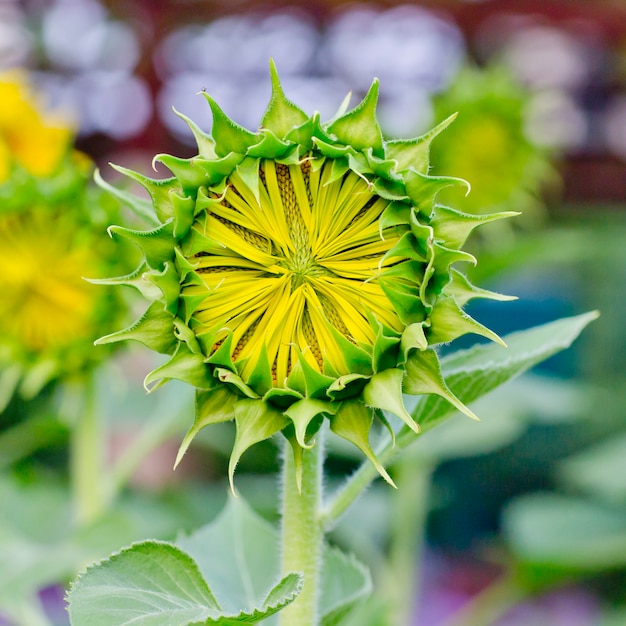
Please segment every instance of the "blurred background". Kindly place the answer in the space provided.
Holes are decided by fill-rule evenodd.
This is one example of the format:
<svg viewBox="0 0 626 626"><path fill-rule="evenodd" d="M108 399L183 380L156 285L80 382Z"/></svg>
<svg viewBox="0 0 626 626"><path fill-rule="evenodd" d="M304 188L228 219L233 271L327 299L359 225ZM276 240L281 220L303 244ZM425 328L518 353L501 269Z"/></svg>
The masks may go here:
<svg viewBox="0 0 626 626"><path fill-rule="evenodd" d="M409 459L398 464L397 474L410 475L401 488L421 502L423 511L403 511L414 536L410 554L423 568L412 573L407 612L414 625L626 626L626 329L626 4L621 0L459 0L363 3L323 0L285 2L175 0L0 0L0 71L23 67L48 108L74 121L76 148L95 162L108 182L120 178L107 164L113 162L159 178L168 172L151 170L152 155L165 152L186 158L196 154L192 135L172 107L210 131L210 110L198 92L206 89L238 124L255 129L269 99L268 58L274 57L287 95L308 113L318 110L328 120L351 90L357 103L376 75L382 82L378 116L387 137L416 137L458 110L458 118L433 146L432 172L465 177L474 188L469 196L444 198L464 212L521 211L515 222L488 226L471 242L480 264L470 274L480 286L520 296L516 303L471 305L470 314L502 334L595 308L603 313L574 347L479 403L483 431L469 430L459 417L439 440L424 438ZM65 496L49 502L52 487L64 491L72 420L59 417L72 401L67 389L59 401L53 380L32 398L12 398L0 419L0 461L3 499L11 513L0 513L0 536L20 541L10 563L0 559L0 588L16 581L14 562L27 560L16 594L38 594L50 624L64 624L62 583L81 559L150 533L166 538L206 522L226 497L223 479L232 433L227 427L206 433L175 475L170 471L176 448L191 419L191 395L174 384L145 399L140 380L151 367L145 352L125 347L113 366L97 371L95 389L106 417L105 456L118 470L119 494L109 502L119 521L99 516L99 540L82 543L79 555L37 579L33 574L76 538L23 527L23 519L51 515L63 527ZM379 580L394 579L379 563L394 550L394 494L377 483L333 536L370 564ZM260 444L242 460L239 480L242 492L267 516L274 516L275 494L271 476L277 467L275 446ZM331 483L356 466L358 457L337 443L329 463ZM524 583L517 597L497 596L501 577L513 573ZM474 598L493 608L492 617L453 614ZM26 616L6 600L6 624L39 624ZM15 428L43 412L53 417L21 432L18 447ZM428 485L411 479L411 469L428 477Z"/></svg>

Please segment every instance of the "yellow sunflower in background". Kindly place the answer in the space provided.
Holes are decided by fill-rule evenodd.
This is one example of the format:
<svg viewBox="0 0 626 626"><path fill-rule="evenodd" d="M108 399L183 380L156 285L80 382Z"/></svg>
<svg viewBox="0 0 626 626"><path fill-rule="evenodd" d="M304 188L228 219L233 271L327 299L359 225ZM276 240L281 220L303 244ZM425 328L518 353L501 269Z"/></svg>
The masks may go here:
<svg viewBox="0 0 626 626"><path fill-rule="evenodd" d="M441 203L450 203L470 213L482 213L506 209L524 212L525 218L515 223L540 219L543 212L543 195L548 185L558 184L558 176L550 161L557 155L530 140L526 132L530 99L530 93L517 83L506 68L496 65L483 69L468 66L461 71L452 85L435 99L434 106L436 120L442 121L457 112L454 135L443 135L433 146L431 161L434 173L459 175L471 185L471 193L465 196L456 189L445 189L440 196Z"/></svg>
<svg viewBox="0 0 626 626"><path fill-rule="evenodd" d="M92 184L92 167L87 157L73 150L74 130L69 122L47 114L40 100L32 90L25 72L14 71L0 75L0 292L0 408L5 407L17 389L25 397L31 397L57 377L86 371L102 354L94 354L92 342L123 309L120 300L110 292L89 284L82 277L102 276L118 265L119 250L113 251L101 236L106 223L117 213L117 201Z"/></svg>

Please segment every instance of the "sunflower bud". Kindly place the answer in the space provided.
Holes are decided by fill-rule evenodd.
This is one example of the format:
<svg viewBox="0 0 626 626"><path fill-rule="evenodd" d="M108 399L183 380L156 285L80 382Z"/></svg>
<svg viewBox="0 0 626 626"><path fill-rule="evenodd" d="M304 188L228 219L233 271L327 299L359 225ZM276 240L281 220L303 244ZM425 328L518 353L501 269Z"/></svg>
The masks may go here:
<svg viewBox="0 0 626 626"><path fill-rule="evenodd" d="M204 94L213 113L212 135L206 134L183 115L197 141L199 155L187 160L161 154L154 158L174 173L172 178L157 181L127 170L122 171L145 187L153 201L155 227L145 232L111 226L110 234L136 242L145 254L142 264L125 283L138 287L137 280L156 288L154 300L144 315L130 327L101 339L100 344L132 338L172 358L145 378L148 389L174 377L197 387L196 420L183 441L177 463L200 428L210 424L234 419L237 432L230 464L230 481L239 458L250 446L280 431L291 441L297 462L325 418L333 432L358 446L388 481L392 482L370 448L369 435L375 417L385 422L384 411L392 412L416 433L420 429L403 405L403 393L441 395L470 417L474 414L451 393L442 376L435 346L472 332L500 342L496 335L463 312L462 307L471 297L505 298L473 287L452 265L476 260L460 248L476 226L511 215L474 216L437 205L436 198L441 188L467 184L458 178L429 176L429 144L451 119L416 140L384 141L375 115L379 84L375 80L362 102L347 112L347 103L329 123L321 123L317 112L310 117L285 97L275 66L271 64L272 96L257 133L246 130L229 119L213 99Z"/></svg>

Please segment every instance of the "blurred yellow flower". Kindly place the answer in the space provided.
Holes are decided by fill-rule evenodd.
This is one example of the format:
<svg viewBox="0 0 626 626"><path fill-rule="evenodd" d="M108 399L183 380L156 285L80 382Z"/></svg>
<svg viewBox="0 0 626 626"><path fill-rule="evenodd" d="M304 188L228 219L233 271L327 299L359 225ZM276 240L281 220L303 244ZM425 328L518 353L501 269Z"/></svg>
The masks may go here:
<svg viewBox="0 0 626 626"><path fill-rule="evenodd" d="M38 99L30 90L25 75L17 70L0 74L0 157L0 183L5 182L9 177L14 166L22 167L30 174L36 176L48 176L58 170L64 157L68 154L74 134L74 130L70 122L62 117L48 114L43 109Z"/></svg>

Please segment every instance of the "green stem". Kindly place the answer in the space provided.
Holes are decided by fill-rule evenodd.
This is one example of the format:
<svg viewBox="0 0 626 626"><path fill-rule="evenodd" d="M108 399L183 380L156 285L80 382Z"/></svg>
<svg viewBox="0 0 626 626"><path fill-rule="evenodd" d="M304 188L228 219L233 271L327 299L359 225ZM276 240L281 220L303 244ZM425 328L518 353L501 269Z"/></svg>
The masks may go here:
<svg viewBox="0 0 626 626"><path fill-rule="evenodd" d="M88 524L96 519L102 512L105 507L106 497L103 480L104 472L103 446L104 438L104 431L95 399L94 380L90 379L84 382L84 394L82 411L74 420L71 441L70 476L74 502L76 521L79 526Z"/></svg>
<svg viewBox="0 0 626 626"><path fill-rule="evenodd" d="M404 454L398 461L394 469L394 477L398 490L392 494L389 560L389 575L385 577L388 582L386 595L389 599L389 624L409 624L411 615L416 607L417 591L427 515L429 510L429 497L432 471L432 467L415 454Z"/></svg>
<svg viewBox="0 0 626 626"><path fill-rule="evenodd" d="M323 434L320 430L315 447L303 452L301 491L298 490L296 479L296 467L292 451L286 445L283 457L282 532L282 573L299 572L304 576L304 582L302 591L294 602L281 611L279 625L284 626L318 626L319 616L320 576L324 535L319 517L322 499L323 449Z"/></svg>

